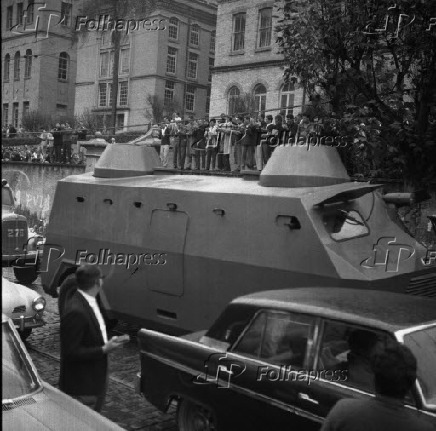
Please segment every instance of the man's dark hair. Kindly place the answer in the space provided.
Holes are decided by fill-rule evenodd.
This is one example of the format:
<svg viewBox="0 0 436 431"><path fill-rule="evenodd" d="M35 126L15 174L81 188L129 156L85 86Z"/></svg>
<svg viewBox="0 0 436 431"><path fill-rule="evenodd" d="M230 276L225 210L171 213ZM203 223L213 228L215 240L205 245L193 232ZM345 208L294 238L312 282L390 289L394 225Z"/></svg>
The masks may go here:
<svg viewBox="0 0 436 431"><path fill-rule="evenodd" d="M80 266L77 270L75 274L78 287L82 290L86 291L92 288L102 276L101 272L98 266L89 264L85 264Z"/></svg>
<svg viewBox="0 0 436 431"><path fill-rule="evenodd" d="M381 395L388 396L393 398L402 399L407 395L416 381L417 371L417 362L415 357L408 347L398 343L395 343L378 352L374 353L371 360L371 364L374 374L376 392Z"/></svg>
<svg viewBox="0 0 436 431"><path fill-rule="evenodd" d="M272 121L273 120L273 116L271 115L267 115L266 117L267 119Z"/></svg>

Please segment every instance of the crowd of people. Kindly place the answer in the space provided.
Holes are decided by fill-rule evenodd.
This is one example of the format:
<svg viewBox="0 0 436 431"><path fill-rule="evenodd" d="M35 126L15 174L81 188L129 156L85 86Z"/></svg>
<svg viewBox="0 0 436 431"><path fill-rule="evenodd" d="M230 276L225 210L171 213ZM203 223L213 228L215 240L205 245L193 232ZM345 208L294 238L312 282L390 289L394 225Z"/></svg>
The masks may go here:
<svg viewBox="0 0 436 431"><path fill-rule="evenodd" d="M75 164L80 163L80 159L77 155L72 153L72 146L84 131L83 128L74 131L68 123L58 123L51 130L41 129L37 136L40 142L37 146L26 145L6 147L2 147L2 160L7 161L21 161L37 163L54 163ZM8 127L8 137L15 137L18 132L12 132Z"/></svg>
<svg viewBox="0 0 436 431"><path fill-rule="evenodd" d="M319 136L334 132L330 124L322 125L318 117L310 118L309 114L300 114L295 117L291 114L274 116L262 114L258 116L234 116L223 114L218 118L195 119L191 116L188 121L183 122L178 113L174 113L171 119L165 117L163 123L153 131L153 137L161 139L160 156L163 167L170 167L177 169L216 171L238 171L245 169L263 169L276 147L303 140L310 136ZM173 161L169 160L169 148L173 147Z"/></svg>

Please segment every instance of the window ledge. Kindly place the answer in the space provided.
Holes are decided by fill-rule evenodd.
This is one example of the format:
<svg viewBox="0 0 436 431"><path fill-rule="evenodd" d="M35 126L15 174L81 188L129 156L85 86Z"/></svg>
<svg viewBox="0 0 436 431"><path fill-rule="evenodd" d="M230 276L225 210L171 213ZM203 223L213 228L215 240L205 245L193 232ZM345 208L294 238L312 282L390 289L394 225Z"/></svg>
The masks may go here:
<svg viewBox="0 0 436 431"><path fill-rule="evenodd" d="M256 47L255 52L260 52L271 51L272 49L272 47L270 46L266 47L257 48Z"/></svg>
<svg viewBox="0 0 436 431"><path fill-rule="evenodd" d="M176 73L166 71L165 74L166 75L172 77L176 76Z"/></svg>
<svg viewBox="0 0 436 431"><path fill-rule="evenodd" d="M168 40L169 42L178 44L180 43L178 39L173 39L175 38L168 37Z"/></svg>
<svg viewBox="0 0 436 431"><path fill-rule="evenodd" d="M240 50L236 51L231 51L229 55L234 56L240 55L244 55L245 54L245 50Z"/></svg>
<svg viewBox="0 0 436 431"><path fill-rule="evenodd" d="M193 82L197 82L198 80L198 78L194 78L188 77L186 79Z"/></svg>
<svg viewBox="0 0 436 431"><path fill-rule="evenodd" d="M27 80L31 79L31 76L25 76L24 79Z"/></svg>
<svg viewBox="0 0 436 431"><path fill-rule="evenodd" d="M62 79L58 78L58 80L59 82L68 83L69 81L65 79Z"/></svg>

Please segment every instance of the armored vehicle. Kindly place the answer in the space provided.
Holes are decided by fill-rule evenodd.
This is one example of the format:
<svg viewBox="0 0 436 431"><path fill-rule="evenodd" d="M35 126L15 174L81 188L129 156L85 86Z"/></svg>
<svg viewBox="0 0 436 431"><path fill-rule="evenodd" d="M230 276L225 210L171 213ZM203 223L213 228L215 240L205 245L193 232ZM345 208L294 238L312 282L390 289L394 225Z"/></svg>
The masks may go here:
<svg viewBox="0 0 436 431"><path fill-rule="evenodd" d="M393 217L392 202L403 203L414 195L395 194L381 196L379 184L351 182L335 148L326 146L309 148L294 146L277 147L265 168L258 176L228 177L209 175L180 175L162 168L155 150L142 144L109 144L94 168L94 172L68 177L58 182L51 213L44 256L42 282L46 292L55 296L59 284L82 263L99 264L106 275L101 302L112 316L171 333L180 333L208 327L231 300L238 296L271 288L279 289L309 286L337 286L346 288L373 289L428 296L436 296L436 272L434 262L425 259L426 249L407 233Z"/></svg>
<svg viewBox="0 0 436 431"><path fill-rule="evenodd" d="M18 281L23 284L31 284L37 277L38 253L36 246L32 246L31 241L29 241L29 234L28 223L26 217L15 213L15 198L11 189L6 180L2 180L2 266L12 266L14 269L14 274Z"/></svg>

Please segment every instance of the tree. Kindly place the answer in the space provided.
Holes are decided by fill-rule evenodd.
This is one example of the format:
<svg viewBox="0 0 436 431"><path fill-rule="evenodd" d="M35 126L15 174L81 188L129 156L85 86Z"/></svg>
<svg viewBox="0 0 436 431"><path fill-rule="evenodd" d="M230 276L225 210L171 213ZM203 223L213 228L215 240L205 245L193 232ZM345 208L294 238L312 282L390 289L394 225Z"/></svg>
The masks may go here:
<svg viewBox="0 0 436 431"><path fill-rule="evenodd" d="M101 16L108 15L112 20L111 25L108 18L107 30L102 31L111 31L111 38L114 54L112 72L112 100L111 111L112 129L114 133L116 129L117 115L118 85L119 65L121 42L122 37L128 30L132 31L138 20L145 17L156 9L157 0L85 0L80 13L88 17L96 17L98 23ZM86 37L89 31L85 26L81 26L81 33L82 37Z"/></svg>
<svg viewBox="0 0 436 431"><path fill-rule="evenodd" d="M389 0L286 0L280 10L280 17L277 28L278 41L287 63L285 78L298 77L308 93L319 91L330 102L331 108L338 116L342 133L351 134L358 149L365 145L368 156L387 175L402 178L408 183L421 184L435 178L436 173L433 161L436 156L436 132L433 120L436 110L436 2L429 0L399 0L395 5Z"/></svg>
<svg viewBox="0 0 436 431"><path fill-rule="evenodd" d="M36 110L31 110L23 115L21 123L25 131L32 132L39 132L43 128L48 131L52 122L50 115L40 112Z"/></svg>
<svg viewBox="0 0 436 431"><path fill-rule="evenodd" d="M147 118L152 120L155 123L161 123L163 119L165 110L164 103L158 95L147 94L146 100L149 106L146 113Z"/></svg>

